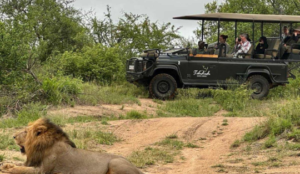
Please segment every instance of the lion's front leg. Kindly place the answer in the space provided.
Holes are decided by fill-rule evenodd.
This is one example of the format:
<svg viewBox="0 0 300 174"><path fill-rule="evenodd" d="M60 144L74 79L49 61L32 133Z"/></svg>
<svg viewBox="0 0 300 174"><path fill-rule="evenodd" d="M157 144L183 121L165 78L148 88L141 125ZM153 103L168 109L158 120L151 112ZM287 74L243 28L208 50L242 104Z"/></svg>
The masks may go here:
<svg viewBox="0 0 300 174"><path fill-rule="evenodd" d="M2 172L12 174L40 174L40 170L36 168L30 167L21 166L17 166L13 164L4 164L1 169Z"/></svg>

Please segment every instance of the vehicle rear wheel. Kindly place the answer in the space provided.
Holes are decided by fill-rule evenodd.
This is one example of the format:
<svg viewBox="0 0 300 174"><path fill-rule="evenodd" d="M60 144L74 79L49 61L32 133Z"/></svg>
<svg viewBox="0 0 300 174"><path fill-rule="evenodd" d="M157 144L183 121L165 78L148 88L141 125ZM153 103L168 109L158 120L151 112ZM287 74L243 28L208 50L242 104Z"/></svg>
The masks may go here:
<svg viewBox="0 0 300 174"><path fill-rule="evenodd" d="M254 90L253 94L250 96L255 99L262 99L268 95L270 87L269 81L264 77L260 75L254 75L248 78L248 82L250 89Z"/></svg>
<svg viewBox="0 0 300 174"><path fill-rule="evenodd" d="M156 98L164 100L165 99L174 99L177 89L177 83L175 79L171 75L167 74L158 74L151 80L149 90L150 94L152 98Z"/></svg>

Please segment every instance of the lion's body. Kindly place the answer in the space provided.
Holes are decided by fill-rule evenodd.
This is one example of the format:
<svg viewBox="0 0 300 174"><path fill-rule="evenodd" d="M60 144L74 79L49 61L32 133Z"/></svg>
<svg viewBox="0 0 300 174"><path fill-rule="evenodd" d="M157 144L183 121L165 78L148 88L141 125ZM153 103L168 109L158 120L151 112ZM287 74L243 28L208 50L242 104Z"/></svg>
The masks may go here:
<svg viewBox="0 0 300 174"><path fill-rule="evenodd" d="M111 154L94 152L75 148L75 145L61 129L46 119L40 119L27 126L25 144L23 139L14 137L18 145L25 147L25 153L27 157L26 166L28 166L27 171L33 171L31 167L35 167L34 173L39 168L39 173L46 174L55 174L59 173L64 174L142 174L136 167L123 157ZM21 168L17 166L10 169L10 172L17 171L21 174L25 174L25 170L23 166L24 172L20 172Z"/></svg>

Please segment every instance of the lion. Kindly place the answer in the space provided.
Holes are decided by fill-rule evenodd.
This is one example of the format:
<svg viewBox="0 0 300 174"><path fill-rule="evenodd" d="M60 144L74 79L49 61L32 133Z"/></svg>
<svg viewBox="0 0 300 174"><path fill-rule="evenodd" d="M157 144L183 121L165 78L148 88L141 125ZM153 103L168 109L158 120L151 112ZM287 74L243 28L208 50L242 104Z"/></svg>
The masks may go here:
<svg viewBox="0 0 300 174"><path fill-rule="evenodd" d="M65 132L59 127L46 118L41 118L34 122L29 124L25 131L14 136L16 142L20 147L21 152L27 156L27 159L24 166L12 166L6 165L3 171L8 173L29 174L43 173L50 174L70 174L68 173L77 174L143 174L140 170L123 157L112 154L88 151L76 148L75 144L71 141Z"/></svg>

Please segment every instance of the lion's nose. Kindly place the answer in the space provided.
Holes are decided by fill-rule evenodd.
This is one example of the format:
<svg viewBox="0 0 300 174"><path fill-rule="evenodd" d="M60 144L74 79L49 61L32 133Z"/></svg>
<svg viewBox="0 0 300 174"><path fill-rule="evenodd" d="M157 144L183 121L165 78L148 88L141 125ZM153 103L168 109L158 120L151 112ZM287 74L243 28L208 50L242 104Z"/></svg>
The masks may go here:
<svg viewBox="0 0 300 174"><path fill-rule="evenodd" d="M15 137L17 136L13 136L13 139L17 138Z"/></svg>

